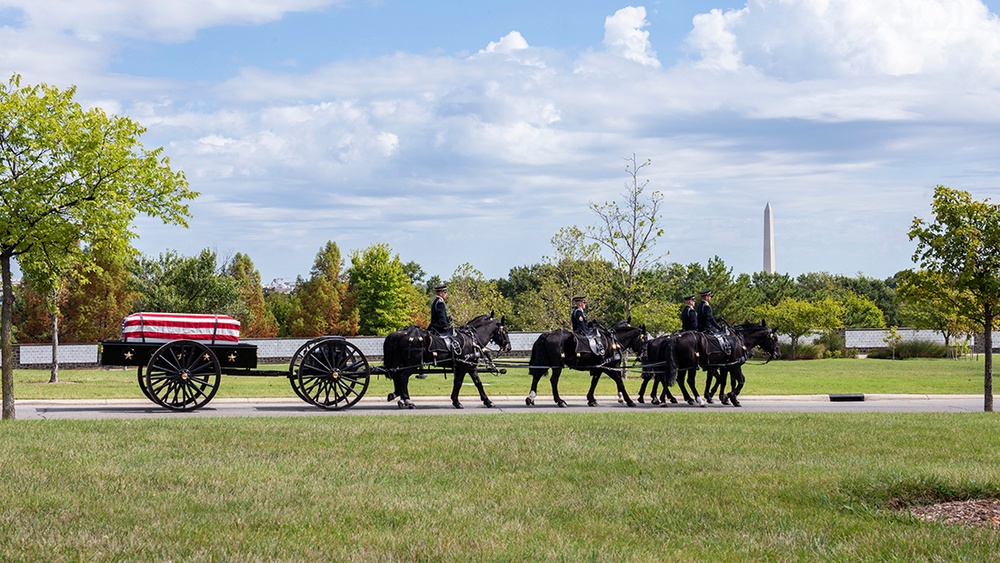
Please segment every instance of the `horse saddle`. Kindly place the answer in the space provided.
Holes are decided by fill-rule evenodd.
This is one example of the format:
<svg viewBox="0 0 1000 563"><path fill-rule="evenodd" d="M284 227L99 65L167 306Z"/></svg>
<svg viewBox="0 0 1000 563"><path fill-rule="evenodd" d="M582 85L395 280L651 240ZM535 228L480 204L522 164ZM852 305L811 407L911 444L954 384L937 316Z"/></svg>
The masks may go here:
<svg viewBox="0 0 1000 563"><path fill-rule="evenodd" d="M577 336L578 352L580 349L582 343L585 351L589 351L595 355L602 356L605 354L605 350L604 339L599 337L599 334L595 332L588 332L587 334L575 333Z"/></svg>
<svg viewBox="0 0 1000 563"><path fill-rule="evenodd" d="M437 356L439 353L455 357L458 357L462 351L462 344L461 337L452 331L444 333L432 334L428 344L428 351Z"/></svg>
<svg viewBox="0 0 1000 563"><path fill-rule="evenodd" d="M734 344L728 333L716 332L710 332L706 334L710 349L709 352L720 352L723 356L728 357L732 354Z"/></svg>

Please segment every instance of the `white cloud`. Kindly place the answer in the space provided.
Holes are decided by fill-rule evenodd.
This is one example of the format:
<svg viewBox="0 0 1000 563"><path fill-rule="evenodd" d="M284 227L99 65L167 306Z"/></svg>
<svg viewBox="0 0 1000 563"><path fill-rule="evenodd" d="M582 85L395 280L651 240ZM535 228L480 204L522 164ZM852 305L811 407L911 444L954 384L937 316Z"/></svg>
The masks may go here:
<svg viewBox="0 0 1000 563"><path fill-rule="evenodd" d="M706 67L729 70L750 67L766 74L788 79L887 75L894 76L987 69L993 73L1000 68L1000 21L978 0L804 0L793 2L782 0L749 0L745 8L723 12L717 9L694 17L694 28L688 38L688 46L698 54L700 63Z"/></svg>
<svg viewBox="0 0 1000 563"><path fill-rule="evenodd" d="M529 45L522 35L517 31L512 31L496 42L491 41L486 48L480 51L480 53L511 53L517 51L528 49Z"/></svg>
<svg viewBox="0 0 1000 563"><path fill-rule="evenodd" d="M622 8L605 19L605 28L604 45L611 52L628 60L652 67L661 67L649 40L649 32L642 29L649 25L646 19L646 11L643 6Z"/></svg>

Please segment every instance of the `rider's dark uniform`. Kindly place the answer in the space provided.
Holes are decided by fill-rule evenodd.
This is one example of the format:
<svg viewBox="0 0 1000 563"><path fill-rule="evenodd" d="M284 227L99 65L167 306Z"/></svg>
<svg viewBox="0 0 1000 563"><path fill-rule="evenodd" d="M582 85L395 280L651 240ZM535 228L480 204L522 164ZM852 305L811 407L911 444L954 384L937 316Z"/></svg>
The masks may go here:
<svg viewBox="0 0 1000 563"><path fill-rule="evenodd" d="M711 305L704 298L712 295L710 291L706 290L699 293L703 298L697 306L696 312L697 318L697 329L704 332L718 333L722 331L721 327L715 319L712 310Z"/></svg>
<svg viewBox="0 0 1000 563"><path fill-rule="evenodd" d="M445 302L441 295L435 294L430 304L431 314L431 320L428 329L437 333L442 334L451 330L451 320L447 314ZM442 292L447 290L446 286L439 286L435 288L436 293Z"/></svg>
<svg viewBox="0 0 1000 563"><path fill-rule="evenodd" d="M694 295L684 297L685 304L681 311L680 316L682 326L681 331L690 331L697 330L698 326L698 316L695 308L688 304L687 301L694 301Z"/></svg>
<svg viewBox="0 0 1000 563"><path fill-rule="evenodd" d="M573 332L585 335L588 334L588 323L585 311L582 307L576 306L571 312L571 323Z"/></svg>

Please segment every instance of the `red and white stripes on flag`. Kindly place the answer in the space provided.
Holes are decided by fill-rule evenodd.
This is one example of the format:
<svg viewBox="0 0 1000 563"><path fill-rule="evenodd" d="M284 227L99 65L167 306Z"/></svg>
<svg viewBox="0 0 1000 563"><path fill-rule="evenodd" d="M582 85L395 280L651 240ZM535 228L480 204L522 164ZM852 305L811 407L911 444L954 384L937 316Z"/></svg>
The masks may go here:
<svg viewBox="0 0 1000 563"><path fill-rule="evenodd" d="M128 342L165 342L184 339L200 341L207 344L224 343L235 343L239 341L240 322L226 315L219 315L141 312L128 315L123 321L123 339Z"/></svg>

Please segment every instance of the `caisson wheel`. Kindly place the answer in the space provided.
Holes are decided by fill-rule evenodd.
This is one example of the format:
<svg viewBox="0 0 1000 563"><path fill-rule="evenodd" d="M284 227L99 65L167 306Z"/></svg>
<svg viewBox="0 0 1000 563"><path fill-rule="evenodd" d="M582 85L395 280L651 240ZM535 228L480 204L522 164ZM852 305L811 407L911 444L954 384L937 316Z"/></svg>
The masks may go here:
<svg viewBox="0 0 1000 563"><path fill-rule="evenodd" d="M162 406L175 410L192 410L202 407L213 398L219 387L221 372L221 366L215 354L206 346L200 342L188 340L176 340L164 344L152 355L146 369L145 380L145 390L153 401Z"/></svg>
<svg viewBox="0 0 1000 563"><path fill-rule="evenodd" d="M289 376L293 389L300 398L316 406L332 410L345 409L357 403L364 395L368 387L371 374L371 368L363 353L355 346L341 337L325 337L305 343L297 352L291 363Z"/></svg>

